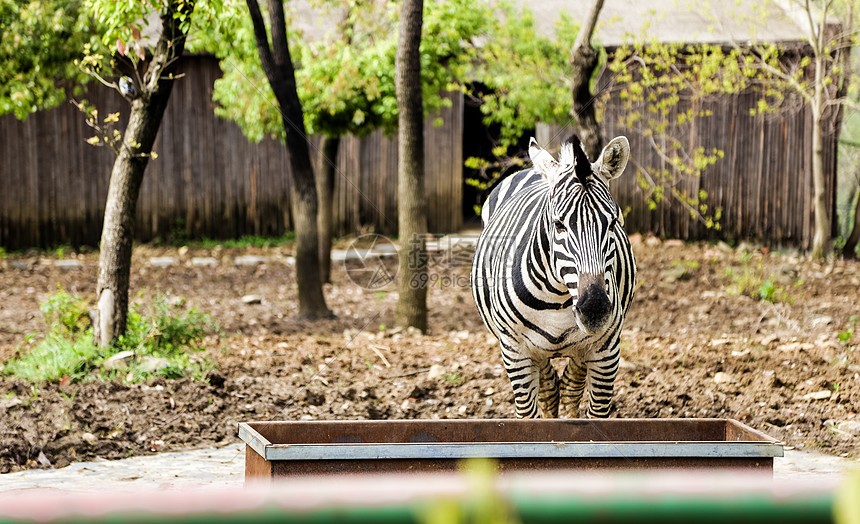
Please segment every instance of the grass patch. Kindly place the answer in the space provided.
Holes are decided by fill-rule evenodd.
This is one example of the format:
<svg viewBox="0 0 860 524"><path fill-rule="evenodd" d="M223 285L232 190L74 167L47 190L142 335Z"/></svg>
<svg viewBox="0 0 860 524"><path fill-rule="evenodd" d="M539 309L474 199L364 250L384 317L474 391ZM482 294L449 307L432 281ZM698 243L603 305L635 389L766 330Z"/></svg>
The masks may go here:
<svg viewBox="0 0 860 524"><path fill-rule="evenodd" d="M860 317L856 315L852 315L849 319L849 323L848 328L843 331L839 332L837 336L840 342L844 345L848 345L852 338Z"/></svg>
<svg viewBox="0 0 860 524"><path fill-rule="evenodd" d="M671 262L672 269L668 271L667 276L672 280L688 280L697 272L700 267L699 261L693 260L680 260L676 259Z"/></svg>
<svg viewBox="0 0 860 524"><path fill-rule="evenodd" d="M7 362L4 367L4 373L13 375L32 383L41 383L47 381L58 381L63 377L68 376L73 381L77 382L81 381L92 371L94 363L99 360L99 351L91 342L81 337L71 339L55 333L48 333L45 338L40 342L27 354L17 359L13 359Z"/></svg>
<svg viewBox="0 0 860 524"><path fill-rule="evenodd" d="M93 344L93 331L89 317L90 303L59 288L57 292L41 304L40 308L48 329L43 339L35 343L36 335L28 335L28 342L35 345L28 351L19 350L20 357L9 360L3 367L3 374L13 375L32 383L60 381L81 382L93 380L118 380L131 383L144 381L155 376L178 378L187 376L200 381L213 366L210 361L198 354L204 349L202 345L204 334L219 328L209 315L194 309L182 310L183 301L172 305L164 295L158 294L149 306L136 301L129 309L127 332L110 348L99 348ZM122 351L132 351L134 355L123 369L105 370L102 366L104 361Z"/></svg>
<svg viewBox="0 0 860 524"><path fill-rule="evenodd" d="M775 303L782 303L793 304L795 298L791 292L791 288L796 288L803 284L803 280L796 280L791 284L782 283L777 276L766 272L761 264L754 266L745 263L741 268L730 267L725 270L726 276L730 277L731 283L727 289L727 293L734 295L743 295L757 300Z"/></svg>
<svg viewBox="0 0 860 524"><path fill-rule="evenodd" d="M237 248L242 249L250 247L261 248L281 246L291 244L295 242L295 232L289 231L279 237L271 237L252 235L244 235L237 239L226 239L220 240L205 238L188 242L189 247L205 249L212 249L218 246L225 248Z"/></svg>

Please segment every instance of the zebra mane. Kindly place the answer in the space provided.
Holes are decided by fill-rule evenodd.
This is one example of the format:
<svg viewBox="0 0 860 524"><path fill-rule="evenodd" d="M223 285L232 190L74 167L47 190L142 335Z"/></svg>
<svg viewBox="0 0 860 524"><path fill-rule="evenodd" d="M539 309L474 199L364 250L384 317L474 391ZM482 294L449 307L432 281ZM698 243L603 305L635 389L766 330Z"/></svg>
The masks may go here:
<svg viewBox="0 0 860 524"><path fill-rule="evenodd" d="M582 148L581 141L577 135L571 135L562 143L559 160L562 165L569 165L574 164L574 169L576 175L584 186L586 185L587 177L593 174L592 166L586 154Z"/></svg>

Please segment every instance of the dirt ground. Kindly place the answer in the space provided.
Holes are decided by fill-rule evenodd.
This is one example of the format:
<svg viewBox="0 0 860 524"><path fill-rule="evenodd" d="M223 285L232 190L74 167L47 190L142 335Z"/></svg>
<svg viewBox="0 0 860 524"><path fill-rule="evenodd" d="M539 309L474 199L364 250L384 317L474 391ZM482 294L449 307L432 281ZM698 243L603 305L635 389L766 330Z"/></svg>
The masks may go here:
<svg viewBox="0 0 860 524"><path fill-rule="evenodd" d="M501 365L498 347L480 321L468 287L468 254L435 253L431 267L429 334L392 330L396 294L390 287L368 290L353 283L342 262L334 262L333 285L326 285L326 298L338 319L309 323L296 321L295 270L288 262L290 247L181 250L143 246L135 249L132 290L186 297L188 306L210 313L223 329L206 337L207 354L218 364L206 382L154 380L144 384L97 383L32 385L0 374L0 472L42 467L57 467L97 457L116 458L237 441L236 422L249 420L452 418L502 418L514 415L511 390ZM616 384L612 417L734 417L795 447L854 457L860 452L860 333L856 333L860 263L839 260L816 264L793 254L750 245L732 248L724 244L686 244L633 237L639 270L638 289L623 335L623 360ZM26 334L45 330L37 304L62 285L69 292L92 298L96 280L97 254L67 254L81 263L80 270L55 267L56 257L37 254L11 255L0 263L0 363L26 348ZM238 267L233 262L240 254L269 257L265 264ZM175 256L180 264L162 269L150 264L153 256ZM195 267L191 257L214 257L217 267ZM754 298L738 293L738 285L752 282ZM245 304L242 296L260 295L261 304ZM774 303L757 298L763 293L783 301Z"/></svg>

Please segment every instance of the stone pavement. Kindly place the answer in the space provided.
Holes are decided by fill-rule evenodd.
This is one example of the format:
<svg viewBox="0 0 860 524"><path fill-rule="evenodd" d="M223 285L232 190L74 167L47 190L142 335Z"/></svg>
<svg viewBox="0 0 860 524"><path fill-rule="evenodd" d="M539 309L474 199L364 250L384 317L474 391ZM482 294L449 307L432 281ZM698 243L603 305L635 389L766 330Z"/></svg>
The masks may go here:
<svg viewBox="0 0 860 524"><path fill-rule="evenodd" d="M104 490L119 491L162 488L179 489L211 487L215 488L242 487L244 480L244 443L235 443L219 448L177 452L166 452L155 455L134 457L126 459L74 463L64 468L47 470L30 470L0 475L0 493L5 491L38 488L56 489L66 491L91 491Z"/></svg>
<svg viewBox="0 0 860 524"><path fill-rule="evenodd" d="M45 488L66 491L135 491L143 489L173 489L242 487L244 479L244 443L235 443L220 448L178 452L165 452L157 455L136 457L121 460L75 463L65 468L50 470L32 470L0 475L0 492ZM778 481L793 480L811 481L818 480L832 481L840 478L845 471L852 468L860 468L860 461L825 455L794 450L785 450L785 457L774 459L774 479Z"/></svg>

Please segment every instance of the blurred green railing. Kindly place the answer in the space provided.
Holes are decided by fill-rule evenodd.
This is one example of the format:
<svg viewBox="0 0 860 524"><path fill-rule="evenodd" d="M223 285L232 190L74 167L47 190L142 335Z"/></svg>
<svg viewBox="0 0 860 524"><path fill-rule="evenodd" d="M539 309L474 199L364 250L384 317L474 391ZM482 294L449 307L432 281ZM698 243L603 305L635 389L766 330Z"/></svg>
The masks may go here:
<svg viewBox="0 0 860 524"><path fill-rule="evenodd" d="M88 523L219 524L224 523L452 524L573 523L756 523L817 523L860 524L860 471L848 475L837 484L803 482L771 484L770 480L725 474L671 477L650 475L600 476L569 472L562 474L511 475L504 477L477 475L351 476L296 479L265 489L239 489L224 491L154 491L143 493L88 493L24 491L12 494L0 494L0 524L29 522Z"/></svg>

